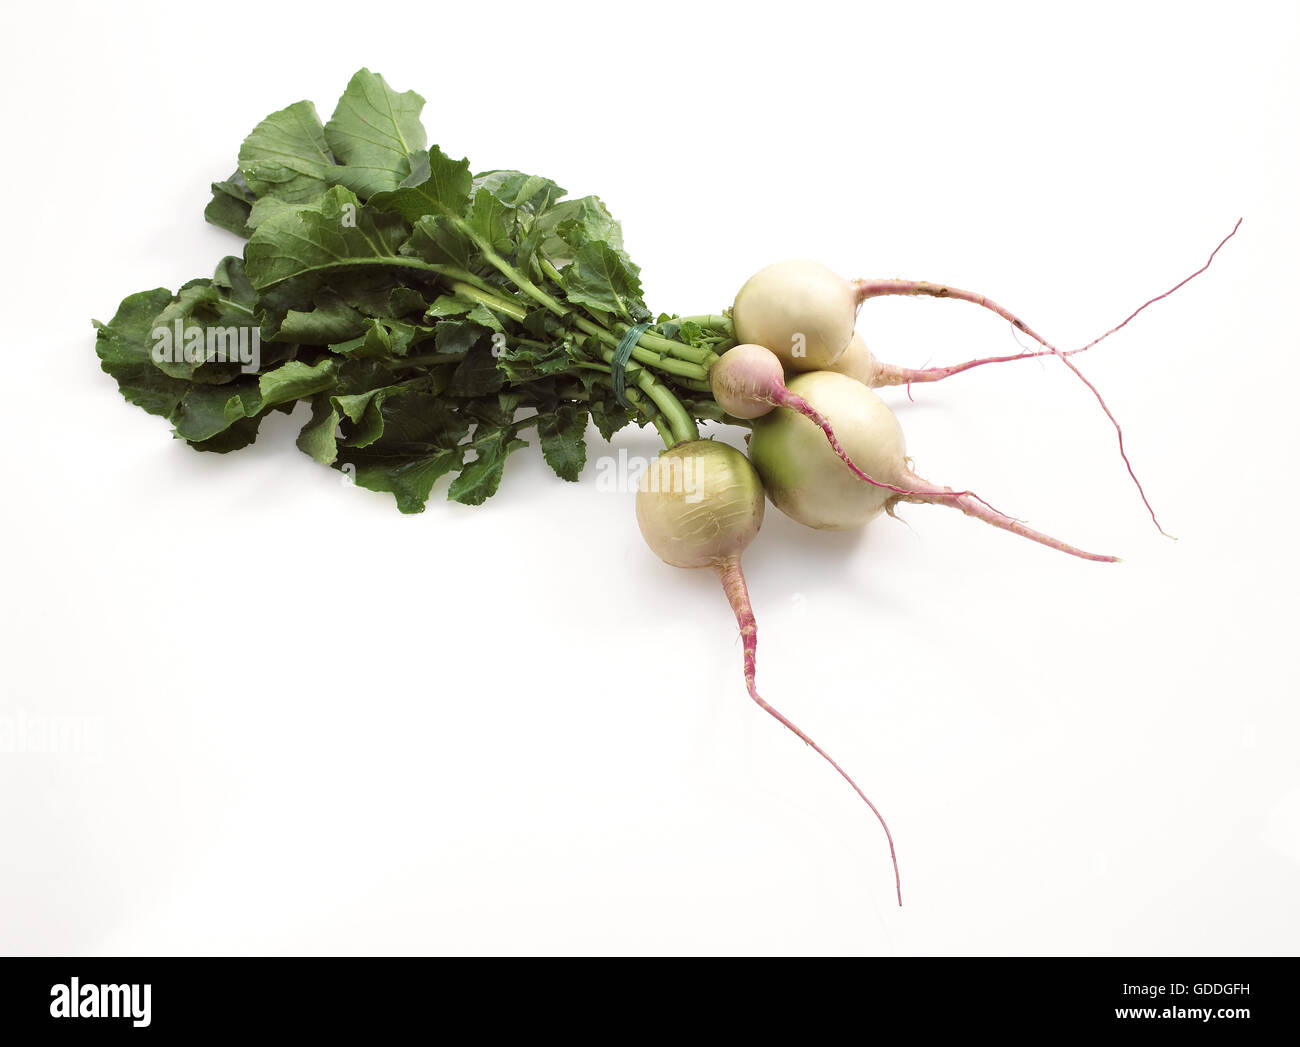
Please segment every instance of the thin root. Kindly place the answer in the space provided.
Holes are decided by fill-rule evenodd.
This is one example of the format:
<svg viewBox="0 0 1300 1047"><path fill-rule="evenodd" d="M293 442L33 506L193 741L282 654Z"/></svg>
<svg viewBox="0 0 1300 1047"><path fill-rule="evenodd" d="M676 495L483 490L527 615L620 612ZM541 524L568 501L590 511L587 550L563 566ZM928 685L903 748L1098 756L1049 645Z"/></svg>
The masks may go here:
<svg viewBox="0 0 1300 1047"><path fill-rule="evenodd" d="M959 492L933 484L909 472L906 479L916 492L913 496L900 496L901 500L923 503L946 505L958 509L967 515L1056 550L1094 562L1121 562L1118 557L1087 552L1029 527L1021 521L1002 513L969 492Z"/></svg>
<svg viewBox="0 0 1300 1047"><path fill-rule="evenodd" d="M1042 352L1027 351L1013 355L982 358L951 366L916 370L880 364L874 384L883 385L907 384L909 396L911 383L937 381L985 364L1006 362L1048 355L1057 356L1093 394L1115 429L1122 459L1156 528L1167 537L1173 537L1161 526L1127 455L1121 426L1095 385L1087 379L1069 357L1091 348L1121 329L1149 306L1167 297L1209 268L1218 252L1237 231L1241 223L1240 217L1230 233L1218 244L1202 267L1165 292L1146 301L1120 323L1080 348L1062 352L1013 314L987 297L968 291L923 281L883 280L855 280L859 304L869 298L890 295L923 295L967 301L994 312L1044 347Z"/></svg>
<svg viewBox="0 0 1300 1047"><path fill-rule="evenodd" d="M755 689L757 640L755 619L738 557L728 557L718 562L715 568L739 625L744 651L744 667L747 690L754 702L785 726L826 760L849 784L875 815L884 830L888 843L895 876L898 905L902 905L900 876L892 835L883 816L852 778L823 750L808 736L782 714L763 699Z"/></svg>

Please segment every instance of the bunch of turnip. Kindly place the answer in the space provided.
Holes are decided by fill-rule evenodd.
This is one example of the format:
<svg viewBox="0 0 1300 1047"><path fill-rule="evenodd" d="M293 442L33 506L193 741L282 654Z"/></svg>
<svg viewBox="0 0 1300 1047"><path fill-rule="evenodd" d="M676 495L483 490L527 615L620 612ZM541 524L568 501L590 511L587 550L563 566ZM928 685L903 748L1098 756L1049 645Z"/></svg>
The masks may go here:
<svg viewBox="0 0 1300 1047"><path fill-rule="evenodd" d="M545 460L562 480L578 481L586 461L589 422L606 439L629 423L655 427L667 448L642 478L635 509L650 549L675 567L712 569L719 575L743 636L745 682L753 700L825 757L870 806L853 779L756 690L756 625L739 559L759 530L768 497L783 513L815 529L856 528L903 501L948 506L1004 530L1087 560L1112 562L1029 528L968 491L933 484L912 470L897 420L872 387L934 382L985 364L1054 354L1096 393L1071 358L1083 348L1063 353L1004 308L984 296L927 281L846 280L813 261L781 262L745 282L728 314L654 315L643 300L639 269L625 251L620 225L597 196L571 198L552 180L512 169L478 172L426 141L419 94L394 91L378 73L356 72L327 123L307 100L271 113L245 138L234 174L214 184L205 218L245 241L241 255L222 258L212 277L128 295L110 322L97 325L96 353L128 401L171 422L176 435L198 450L223 454L250 445L270 413L305 408L297 446L317 461L344 471L354 486L391 493L402 513L420 513L438 481L448 476L447 498L478 506L498 491L507 459L534 430ZM971 302L991 311L1040 344L1042 349L919 371L878 362L857 329L859 307L883 295L922 295ZM749 425L748 455L718 440L700 439L699 422Z"/></svg>

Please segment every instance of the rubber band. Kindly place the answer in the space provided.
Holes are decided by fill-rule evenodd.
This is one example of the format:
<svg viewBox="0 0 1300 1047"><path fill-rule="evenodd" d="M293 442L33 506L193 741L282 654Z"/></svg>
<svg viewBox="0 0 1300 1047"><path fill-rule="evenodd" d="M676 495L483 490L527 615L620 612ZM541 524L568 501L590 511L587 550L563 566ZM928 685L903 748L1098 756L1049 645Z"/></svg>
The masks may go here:
<svg viewBox="0 0 1300 1047"><path fill-rule="evenodd" d="M613 390L618 401L625 409L632 406L625 397L625 369L634 348L640 337L651 325L647 323L631 325L622 337L615 350L611 364L611 371Z"/></svg>

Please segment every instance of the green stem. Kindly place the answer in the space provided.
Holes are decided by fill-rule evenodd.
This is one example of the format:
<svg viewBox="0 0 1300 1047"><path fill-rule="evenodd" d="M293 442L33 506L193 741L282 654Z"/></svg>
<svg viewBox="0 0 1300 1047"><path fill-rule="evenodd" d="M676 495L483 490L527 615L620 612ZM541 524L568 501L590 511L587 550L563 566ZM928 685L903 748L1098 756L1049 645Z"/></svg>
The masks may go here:
<svg viewBox="0 0 1300 1047"><path fill-rule="evenodd" d="M430 263L428 269L445 277L460 286L470 285L482 292L489 293L501 293L499 289L495 288L480 277L466 270L457 267Z"/></svg>
<svg viewBox="0 0 1300 1047"><path fill-rule="evenodd" d="M453 281L450 288L459 295L484 305L494 311L506 315L521 323L527 316L527 312L523 307L499 297L496 293L489 293L460 281Z"/></svg>
<svg viewBox="0 0 1300 1047"><path fill-rule="evenodd" d="M692 322L703 328L722 331L729 337L734 337L734 330L730 318L721 314L699 314L688 316L677 317L669 322L678 323Z"/></svg>
<svg viewBox="0 0 1300 1047"><path fill-rule="evenodd" d="M476 244L483 258L495 268L521 291L549 310L560 316L568 315L570 310L540 288L530 279L499 255L483 237L466 221L458 216L451 216L452 223Z"/></svg>
<svg viewBox="0 0 1300 1047"><path fill-rule="evenodd" d="M536 259L542 272L547 279L549 279L558 286L563 286L562 279L562 275L559 271L547 257L538 252Z"/></svg>
<svg viewBox="0 0 1300 1047"><path fill-rule="evenodd" d="M698 364L676 359L651 350L640 348L639 344L633 348L631 358L640 363L679 377L704 381L707 377L707 370ZM574 314L573 323L582 331L596 338L611 348L617 348L621 339L599 325L583 316Z"/></svg>
<svg viewBox="0 0 1300 1047"><path fill-rule="evenodd" d="M624 392L625 399L637 409L643 417L653 424L668 448L678 442L671 428L652 402L648 403L636 388L626 388ZM574 365L579 369L596 371L608 375L612 373L612 368L606 365L588 361L579 361Z"/></svg>
<svg viewBox="0 0 1300 1047"><path fill-rule="evenodd" d="M662 413L671 431L674 443L699 439L699 433L694 419L677 398L651 371L630 361L625 368L625 375L651 399ZM614 351L602 347L600 351L606 362L613 363Z"/></svg>
<svg viewBox="0 0 1300 1047"><path fill-rule="evenodd" d="M672 447L677 442L671 428L666 422L661 414L656 411L649 411L642 407L641 411L654 426L667 447Z"/></svg>
<svg viewBox="0 0 1300 1047"><path fill-rule="evenodd" d="M700 391L708 391L707 370L700 365L670 358L649 350L633 348L633 359L643 364L676 376L691 388ZM459 282L453 282L451 287L457 293L518 321L523 321L527 312L519 306L489 293ZM601 326L586 318L576 314L571 314L575 324L585 333L597 338L611 348L616 348L620 339Z"/></svg>
<svg viewBox="0 0 1300 1047"><path fill-rule="evenodd" d="M701 380L692 378L680 377L675 379L675 383L694 392L703 393L712 395L712 385L706 380Z"/></svg>
<svg viewBox="0 0 1300 1047"><path fill-rule="evenodd" d="M371 258L360 258L348 259L342 263L331 263L305 269L257 288L260 293L264 293L290 279L327 270L335 271L359 269L368 269L372 267L391 267L412 269L479 285L488 291L492 288L479 278L458 267L429 263L419 259L404 256L384 255Z"/></svg>
<svg viewBox="0 0 1300 1047"><path fill-rule="evenodd" d="M702 366L705 373L718 358L711 350L690 346L650 331L642 332L637 344L661 358L666 355L689 361ZM620 322L613 326L619 334L625 333L630 325Z"/></svg>

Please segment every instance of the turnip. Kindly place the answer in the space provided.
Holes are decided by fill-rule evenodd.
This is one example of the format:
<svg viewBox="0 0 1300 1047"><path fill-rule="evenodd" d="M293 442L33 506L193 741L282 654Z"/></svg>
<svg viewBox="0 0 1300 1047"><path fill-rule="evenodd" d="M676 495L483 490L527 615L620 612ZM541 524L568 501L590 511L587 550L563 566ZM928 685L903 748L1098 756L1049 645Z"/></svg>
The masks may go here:
<svg viewBox="0 0 1300 1047"><path fill-rule="evenodd" d="M892 411L875 393L857 381L833 372L814 372L793 377L789 383L790 392L809 402L836 431L847 455L880 484L864 485L827 444L820 427L796 411L777 410L755 422L748 452L773 503L791 518L817 529L849 529L859 527L899 501L947 505L992 525L1060 551L1092 561L1115 562L1118 558L1086 552L1035 530L989 506L970 491L956 491L930 483L913 473L907 463L903 433Z"/></svg>
<svg viewBox="0 0 1300 1047"><path fill-rule="evenodd" d="M747 420L765 415L788 398L782 363L774 353L759 344L740 344L726 351L710 369L709 379L714 398L723 410L734 417Z"/></svg>
<svg viewBox="0 0 1300 1047"><path fill-rule="evenodd" d="M732 314L737 341L764 346L776 354L787 369L799 371L826 369L844 352L852 336L858 302L855 287L822 264L806 259L797 259L770 264L746 281L734 300Z"/></svg>
<svg viewBox="0 0 1300 1047"><path fill-rule="evenodd" d="M746 687L753 701L810 746L844 778L875 815L886 834L895 875L897 898L901 906L901 885L892 836L880 812L851 777L805 733L761 697L756 688L757 627L739 558L761 528L764 510L764 492L759 476L743 454L726 444L706 439L677 444L661 453L640 480L636 503L637 522L650 549L671 566L686 568L710 568L719 576L741 632Z"/></svg>

